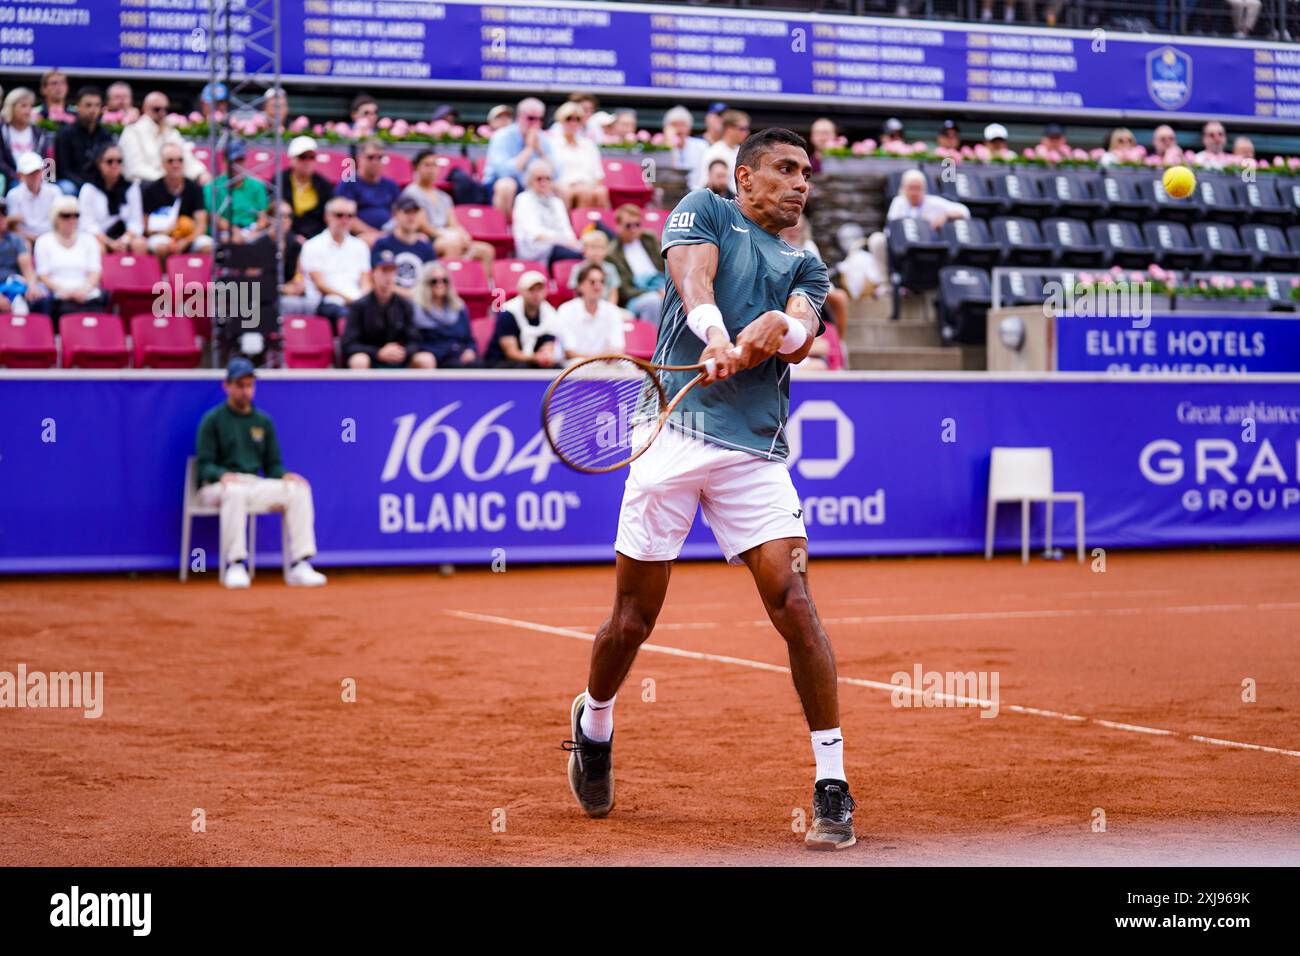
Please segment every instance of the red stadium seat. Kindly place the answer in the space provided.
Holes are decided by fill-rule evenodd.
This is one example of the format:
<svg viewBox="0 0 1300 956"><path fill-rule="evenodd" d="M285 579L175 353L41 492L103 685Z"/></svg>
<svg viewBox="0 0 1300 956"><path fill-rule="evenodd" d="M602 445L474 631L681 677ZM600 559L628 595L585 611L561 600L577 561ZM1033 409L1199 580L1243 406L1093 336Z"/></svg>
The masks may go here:
<svg viewBox="0 0 1300 956"><path fill-rule="evenodd" d="M474 162L473 171L473 175L476 180L483 181L486 164L486 154L479 156Z"/></svg>
<svg viewBox="0 0 1300 956"><path fill-rule="evenodd" d="M495 333L495 316L491 314L471 319L471 330L478 354L481 360L486 355Z"/></svg>
<svg viewBox="0 0 1300 956"><path fill-rule="evenodd" d="M654 353L657 342L658 328L651 323L637 319L631 319L624 323L625 341L624 353L637 358L651 359Z"/></svg>
<svg viewBox="0 0 1300 956"><path fill-rule="evenodd" d="M653 186L646 183L641 162L633 159L602 160L605 176L605 184L609 190L611 206L615 208L629 202L643 207L652 200L654 191Z"/></svg>
<svg viewBox="0 0 1300 956"><path fill-rule="evenodd" d="M445 191L450 192L450 175L453 169L459 168L469 175L474 177L474 165L467 157L452 155L444 155L440 154L435 156L435 164L438 169L436 187Z"/></svg>
<svg viewBox="0 0 1300 956"><path fill-rule="evenodd" d="M215 175L217 171L217 164L213 159L211 151L208 147L195 145L192 150L193 154L205 167L209 172Z"/></svg>
<svg viewBox="0 0 1300 956"><path fill-rule="evenodd" d="M101 285L122 314L127 315L152 311L152 305L156 295L153 288L162 280L162 272L157 258L151 255L136 256L130 253L110 253L102 257L102 272Z"/></svg>
<svg viewBox="0 0 1300 956"><path fill-rule="evenodd" d="M326 150L317 150L316 171L327 180L335 185L341 181L345 169L352 168L355 172L355 165L348 153Z"/></svg>
<svg viewBox="0 0 1300 956"><path fill-rule="evenodd" d="M383 174L396 182L399 186L404 187L410 183L414 177L411 159L405 154L391 151L384 154L382 163L383 167Z"/></svg>
<svg viewBox="0 0 1300 956"><path fill-rule="evenodd" d="M506 292L508 297L512 297L517 294L519 278L527 271L537 271L546 276L547 272L545 264L532 260L510 259L495 259L493 266L493 286Z"/></svg>
<svg viewBox="0 0 1300 956"><path fill-rule="evenodd" d="M19 318L10 314L0 315L0 365L10 368L50 368L56 363L56 347L52 321L49 316L41 313L30 313Z"/></svg>
<svg viewBox="0 0 1300 956"><path fill-rule="evenodd" d="M213 264L212 255L204 253L184 253L170 256L166 259L164 270L167 280L173 286L174 294L183 304L186 289L196 284L202 285L205 291L203 302L207 301L206 290L212 276ZM204 309L202 314L191 316L195 332L205 339L211 338L211 318ZM179 313L181 309L173 309Z"/></svg>
<svg viewBox="0 0 1300 956"><path fill-rule="evenodd" d="M109 313L70 313L61 317L59 325L63 348L63 368L126 368L129 361L125 334L121 319L116 315Z"/></svg>
<svg viewBox="0 0 1300 956"><path fill-rule="evenodd" d="M667 219L672 211L648 206L643 208L643 227L646 231L653 232L658 239L662 240L662 232Z"/></svg>
<svg viewBox="0 0 1300 956"><path fill-rule="evenodd" d="M603 223L615 233L617 233L616 219L612 210L606 209L580 207L571 211L571 222L574 231L580 238L584 231L596 223Z"/></svg>
<svg viewBox="0 0 1300 956"><path fill-rule="evenodd" d="M557 260L553 265L552 273L554 281L552 290L548 294L547 300L556 307L575 296L576 292L568 286L570 275L575 268L582 264L582 260Z"/></svg>
<svg viewBox="0 0 1300 956"><path fill-rule="evenodd" d="M842 343L834 324L827 323L822 337L825 341L829 352L825 357L829 370L843 370L846 366L845 356Z"/></svg>
<svg viewBox="0 0 1300 956"><path fill-rule="evenodd" d="M201 353L196 341L194 325L186 315L180 315L159 317L151 314L137 314L130 319L135 368L195 368L200 364Z"/></svg>
<svg viewBox="0 0 1300 956"><path fill-rule="evenodd" d="M471 319L488 314L493 295L481 262L474 259L452 259L442 261L458 294L464 301Z"/></svg>
<svg viewBox="0 0 1300 956"><path fill-rule="evenodd" d="M332 325L328 319L313 315L290 314L282 317L283 347L285 366L289 368L331 368L336 363Z"/></svg>
<svg viewBox="0 0 1300 956"><path fill-rule="evenodd" d="M245 170L264 183L268 184L272 183L280 168L284 168L284 161L288 153L282 153L281 162L277 163L274 150L263 147L254 147L248 149L245 162Z"/></svg>
<svg viewBox="0 0 1300 956"><path fill-rule="evenodd" d="M512 257L514 250L513 236L503 214L493 206L487 205L463 204L454 207L458 221L464 226L474 240L486 242L492 245L497 256L504 258Z"/></svg>

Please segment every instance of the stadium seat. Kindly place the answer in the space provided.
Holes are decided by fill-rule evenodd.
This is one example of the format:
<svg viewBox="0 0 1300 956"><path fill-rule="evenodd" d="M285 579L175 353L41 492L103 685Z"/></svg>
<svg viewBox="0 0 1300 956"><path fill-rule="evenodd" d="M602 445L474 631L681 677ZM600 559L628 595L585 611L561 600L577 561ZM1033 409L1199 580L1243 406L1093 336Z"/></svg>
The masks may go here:
<svg viewBox="0 0 1300 956"><path fill-rule="evenodd" d="M471 333L476 345L477 352L481 359L485 357L490 346L495 333L496 317L490 314L471 319Z"/></svg>
<svg viewBox="0 0 1300 956"><path fill-rule="evenodd" d="M316 152L316 171L327 180L336 185L340 182L346 169L355 170L355 164L347 152L319 149Z"/></svg>
<svg viewBox="0 0 1300 956"><path fill-rule="evenodd" d="M653 356L657 342L658 328L651 323L638 319L629 319L624 324L625 341L624 352L629 355L649 360Z"/></svg>
<svg viewBox="0 0 1300 956"><path fill-rule="evenodd" d="M1026 173L1009 169L1004 171L991 173L988 178L994 193L1003 201L1005 213L1012 216L1023 216L1039 219L1055 214L1057 205L1056 200L1045 195L1038 180Z"/></svg>
<svg viewBox="0 0 1300 956"><path fill-rule="evenodd" d="M1152 246L1145 238L1142 229L1134 222L1115 219L1102 219L1092 224L1092 231L1096 241L1102 248L1107 260L1128 269L1145 268L1151 263L1155 256L1155 251Z"/></svg>
<svg viewBox="0 0 1300 956"><path fill-rule="evenodd" d="M245 162L245 170L265 184L272 183L279 170L286 165L287 153L282 153L282 162L277 163L274 151L263 147L254 147L248 149Z"/></svg>
<svg viewBox="0 0 1300 956"><path fill-rule="evenodd" d="M604 181L609 193L611 206L615 208L627 202L643 207L652 200L654 192L653 181L647 182L641 159L607 159L602 161L605 177Z"/></svg>
<svg viewBox="0 0 1300 956"><path fill-rule="evenodd" d="M1144 223L1143 234L1152 248L1155 260L1161 265L1170 269L1191 269L1198 268L1204 263L1204 251L1196 246L1185 224L1160 221Z"/></svg>
<svg viewBox="0 0 1300 956"><path fill-rule="evenodd" d="M155 288L162 278L162 272L157 258L152 255L136 255L129 253L109 253L102 257L101 285L121 314L128 315L152 311L152 305L156 297Z"/></svg>
<svg viewBox="0 0 1300 956"><path fill-rule="evenodd" d="M473 176L474 172L473 164L468 158L463 156L438 154L434 158L435 164L438 170L436 183L436 187L450 193L450 177L452 170L459 168L468 175Z"/></svg>
<svg viewBox="0 0 1300 956"><path fill-rule="evenodd" d="M1250 210L1240 195L1234 177L1224 174L1211 174L1202 172L1197 181L1197 194L1206 218L1216 221L1239 223L1248 220Z"/></svg>
<svg viewBox="0 0 1300 956"><path fill-rule="evenodd" d="M492 245L497 256L507 258L513 256L514 250L513 236L504 216L501 212L491 205L462 204L455 207L457 218L474 240L486 242Z"/></svg>
<svg viewBox="0 0 1300 956"><path fill-rule="evenodd" d="M896 277L895 285L919 291L937 288L938 271L947 262L950 252L948 243L926 222L920 219L909 217L887 222L886 233L891 273Z"/></svg>
<svg viewBox="0 0 1300 956"><path fill-rule="evenodd" d="M314 315L289 314L282 317L283 350L285 367L290 368L330 368L335 366L335 347L332 324L328 319Z"/></svg>
<svg viewBox="0 0 1300 956"><path fill-rule="evenodd" d="M1277 226L1261 224L1249 224L1241 227L1240 232L1243 245L1253 256L1253 268L1257 270L1286 272L1300 270L1300 254L1291 249L1282 230Z"/></svg>
<svg viewBox="0 0 1300 956"><path fill-rule="evenodd" d="M547 298L551 305L556 307L575 296L576 292L568 286L571 272L581 264L581 260L558 260L553 264L552 273L554 281L553 286Z"/></svg>
<svg viewBox="0 0 1300 956"><path fill-rule="evenodd" d="M1192 225L1192 233L1195 245L1202 254L1202 266L1227 271L1236 271L1250 269L1253 259L1252 254L1243 245L1235 227L1229 224L1201 222Z"/></svg>
<svg viewBox="0 0 1300 956"><path fill-rule="evenodd" d="M942 233L950 248L951 260L955 263L986 268L990 268L1001 260L1003 253L1003 246L993 238L986 223L978 219L955 219L944 223Z"/></svg>
<svg viewBox="0 0 1300 956"><path fill-rule="evenodd" d="M1194 190L1190 196L1180 199L1169 196L1164 187L1161 173L1157 170L1146 174L1139 182L1139 187L1152 203L1155 218L1187 223L1199 221L1205 218L1205 209L1198 190Z"/></svg>
<svg viewBox="0 0 1300 956"><path fill-rule="evenodd" d="M1291 177L1273 176L1274 185L1283 206L1287 211L1288 215L1294 218L1300 214L1300 180Z"/></svg>
<svg viewBox="0 0 1300 956"><path fill-rule="evenodd" d="M200 362L201 355L192 321L186 315L164 316L160 317L148 313L131 316L130 325L135 368L197 368Z"/></svg>
<svg viewBox="0 0 1300 956"><path fill-rule="evenodd" d="M63 356L62 368L127 368L129 361L126 339L121 319L116 315L109 313L73 313L62 316L59 325Z"/></svg>
<svg viewBox="0 0 1300 956"><path fill-rule="evenodd" d="M211 150L206 146L194 145L192 148L192 154L198 161L202 163L209 173L216 175L217 171Z"/></svg>
<svg viewBox="0 0 1300 956"><path fill-rule="evenodd" d="M55 365L57 356L53 325L49 316L41 313L30 313L25 316L15 316L10 313L0 314L0 366L11 368L49 368Z"/></svg>
<svg viewBox="0 0 1300 956"><path fill-rule="evenodd" d="M1286 230L1286 233L1290 247L1296 250L1300 250L1300 226L1292 226Z"/></svg>
<svg viewBox="0 0 1300 956"><path fill-rule="evenodd" d="M616 219L613 210L583 207L573 209L570 213L571 223L576 235L580 237L588 228L597 223L602 223L609 228L612 232L617 233Z"/></svg>
<svg viewBox="0 0 1300 956"><path fill-rule="evenodd" d="M1042 303L1045 299L1044 284L1041 276L1018 270L1010 269L999 274L997 281L1000 307Z"/></svg>
<svg viewBox="0 0 1300 956"><path fill-rule="evenodd" d="M492 282L494 287L505 291L508 298L517 294L519 278L527 271L537 271L546 276L547 272L545 264L532 260L510 259L495 259L493 265Z"/></svg>
<svg viewBox="0 0 1300 956"><path fill-rule="evenodd" d="M1098 266L1105 264L1108 250L1095 240L1087 223L1081 220L1062 218L1052 218L1044 221L1043 228L1044 237L1053 245L1056 252L1056 260L1060 265L1081 267Z"/></svg>
<svg viewBox="0 0 1300 956"><path fill-rule="evenodd" d="M190 455L187 459L183 490L181 546L180 550L179 577L182 583L187 581L191 559L190 544L192 533L192 518L200 516L220 517L220 507L201 505L198 500L196 457ZM256 518L273 510L283 510L276 507L269 510L248 509L247 549L247 564L250 577L256 577ZM287 578L290 564L287 524L282 516L281 521L281 548L283 572ZM225 574L225 555L222 549L218 548L218 581L223 581Z"/></svg>
<svg viewBox="0 0 1300 956"><path fill-rule="evenodd" d="M493 294L481 262L475 259L450 259L441 260L447 271L458 294L464 301L471 318L480 317L487 314L493 298Z"/></svg>
<svg viewBox="0 0 1300 956"><path fill-rule="evenodd" d="M1153 203L1145 196L1139 186L1139 179L1132 173L1112 171L1108 174L1100 177L1101 197L1105 201L1107 215L1112 218L1128 219L1141 222L1151 218L1156 214Z"/></svg>
<svg viewBox="0 0 1300 956"><path fill-rule="evenodd" d="M992 288L989 273L983 269L956 265L943 268L940 273L939 313L944 340L976 345L984 343L986 338L986 317L992 301Z"/></svg>
<svg viewBox="0 0 1300 956"><path fill-rule="evenodd" d="M1285 225L1292 221L1297 213L1295 207L1288 205L1276 177L1268 175L1256 177L1255 181L1241 183L1238 189L1250 217L1254 221L1279 225Z"/></svg>
<svg viewBox="0 0 1300 956"><path fill-rule="evenodd" d="M1279 311L1294 312L1300 310L1300 305L1292 296L1292 281L1294 276L1287 274L1270 274L1262 277L1259 282L1267 293L1267 299L1270 304L1270 311Z"/></svg>
<svg viewBox="0 0 1300 956"><path fill-rule="evenodd" d="M982 171L957 166L950 177L941 177L940 186L940 194L946 198L965 204L973 217L984 218L1003 213L1005 205L1004 201L993 193Z"/></svg>
<svg viewBox="0 0 1300 956"><path fill-rule="evenodd" d="M1055 255L1054 246L1044 238L1037 221L1022 217L997 217L992 220L992 230L995 240L1004 248L1007 262L1026 267L1050 265Z"/></svg>
<svg viewBox="0 0 1300 956"><path fill-rule="evenodd" d="M205 289L211 280L213 269L213 260L210 254L185 253L169 256L163 269L168 281L175 287L179 282L179 291L182 297L186 288L195 283L203 285ZM211 337L212 321L205 308L200 315L191 316L195 332L206 340Z"/></svg>
<svg viewBox="0 0 1300 956"><path fill-rule="evenodd" d="M388 149L384 154L382 162L383 170L382 175L386 176L394 181L403 188L411 182L414 177L412 163L410 157L403 153Z"/></svg>
<svg viewBox="0 0 1300 956"><path fill-rule="evenodd" d="M1056 169L1037 175L1045 197L1054 201L1056 208L1055 213L1063 217L1084 219L1090 221L1104 215L1106 211L1106 202L1102 196L1101 175L1093 170L1079 170Z"/></svg>
<svg viewBox="0 0 1300 956"><path fill-rule="evenodd" d="M646 206L643 210L643 228L647 231L652 233L661 241L665 223L671 211L654 207ZM615 222L615 231L617 227Z"/></svg>

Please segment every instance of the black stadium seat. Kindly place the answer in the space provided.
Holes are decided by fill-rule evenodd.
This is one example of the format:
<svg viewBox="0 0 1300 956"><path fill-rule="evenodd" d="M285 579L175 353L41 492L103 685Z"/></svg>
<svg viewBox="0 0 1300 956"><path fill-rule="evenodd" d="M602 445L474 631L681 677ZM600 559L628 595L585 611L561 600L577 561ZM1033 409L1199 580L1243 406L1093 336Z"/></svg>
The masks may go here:
<svg viewBox="0 0 1300 956"><path fill-rule="evenodd" d="M942 331L945 340L971 344L983 344L986 336L986 318L992 299L989 273L982 269L957 265L943 268L940 273L939 311Z"/></svg>
<svg viewBox="0 0 1300 956"><path fill-rule="evenodd" d="M1290 312L1297 311L1298 305L1291 295L1292 289L1291 282L1294 276L1286 274L1270 274L1264 276L1259 281L1267 293L1267 297L1271 305L1270 311L1285 311Z"/></svg>
<svg viewBox="0 0 1300 956"><path fill-rule="evenodd" d="M1044 173L1040 173L1038 177L1045 196L1051 198L1056 203L1056 214L1066 217L1092 220L1106 214L1106 201L1102 198L1101 175L1095 171L1083 171L1063 169L1057 169Z"/></svg>
<svg viewBox="0 0 1300 956"><path fill-rule="evenodd" d="M1038 223L1030 219L1019 217L998 217L992 220L992 230L995 240L1004 248L1007 262L1023 266L1043 266L1051 264L1055 254L1054 246L1044 239Z"/></svg>
<svg viewBox="0 0 1300 956"><path fill-rule="evenodd" d="M940 194L946 198L962 203L967 206L973 217L984 218L1000 213L1003 209L1003 201L992 193L983 171L969 166L965 168L958 164L949 178L941 177Z"/></svg>
<svg viewBox="0 0 1300 956"><path fill-rule="evenodd" d="M1087 223L1081 220L1061 218L1053 218L1045 221L1043 225L1044 237L1052 244L1056 251L1056 260L1061 266L1094 267L1106 264L1106 249L1094 239Z"/></svg>
<svg viewBox="0 0 1300 956"><path fill-rule="evenodd" d="M1139 180L1134 174L1113 172L1101 177L1102 193L1107 205L1107 213L1110 217L1140 221L1144 221L1152 217L1155 211L1152 203L1143 193L1139 187Z"/></svg>
<svg viewBox="0 0 1300 956"><path fill-rule="evenodd" d="M1196 222L1205 218L1205 210L1198 190L1194 189L1190 196L1183 199L1176 199L1168 195L1164 188L1161 170L1154 170L1143 177L1140 182L1145 195L1151 199L1155 211L1153 217L1167 220L1188 223Z"/></svg>
<svg viewBox="0 0 1300 956"><path fill-rule="evenodd" d="M1153 249L1155 260L1164 267L1171 269L1197 269L1204 263L1204 253L1193 240L1185 224L1162 221L1146 222L1143 228L1144 236Z"/></svg>
<svg viewBox="0 0 1300 956"><path fill-rule="evenodd" d="M904 289L919 292L937 289L939 269L946 264L950 253L948 243L924 220L909 217L888 221L886 229L887 245L893 291L893 305L891 318L897 318L901 308L900 294Z"/></svg>
<svg viewBox="0 0 1300 956"><path fill-rule="evenodd" d="M1028 174L1009 169L1001 172L994 171L989 174L989 181L995 195L1002 199L1006 215L1023 216L1039 219L1055 214L1057 205L1055 199L1045 196L1038 180Z"/></svg>
<svg viewBox="0 0 1300 956"><path fill-rule="evenodd" d="M1250 224L1241 227L1240 233L1243 245L1255 257L1252 268L1263 271L1296 271L1300 266L1300 254L1291 249L1282 230L1276 226L1260 224Z"/></svg>
<svg viewBox="0 0 1300 956"><path fill-rule="evenodd" d="M1222 174L1208 174L1203 171L1197 180L1197 191L1206 218L1216 221L1231 222L1237 223L1246 221L1248 217L1248 208L1238 193L1237 186L1232 175Z"/></svg>
<svg viewBox="0 0 1300 956"><path fill-rule="evenodd" d="M1201 222L1192 225L1192 233L1195 244L1202 254L1205 267L1226 271L1239 271L1251 268L1253 256L1243 245L1235 227L1229 224Z"/></svg>
<svg viewBox="0 0 1300 956"><path fill-rule="evenodd" d="M947 222L943 228L943 236L949 244L952 262L964 265L990 268L1002 259L1003 247L991 234L988 225L981 219L955 219Z"/></svg>
<svg viewBox="0 0 1300 956"><path fill-rule="evenodd" d="M1300 216L1300 180L1290 177L1276 176L1275 185L1281 202L1292 216Z"/></svg>
<svg viewBox="0 0 1300 956"><path fill-rule="evenodd" d="M1300 226L1291 226L1286 232L1290 246L1294 250L1300 250Z"/></svg>
<svg viewBox="0 0 1300 956"><path fill-rule="evenodd" d="M1045 298L1042 277L1012 269L1001 272L998 277L999 303L1002 307L1042 303Z"/></svg>
<svg viewBox="0 0 1300 956"><path fill-rule="evenodd" d="M1255 180L1241 183L1238 189L1250 216L1253 221L1278 225L1286 225L1294 219L1296 212L1295 206L1289 206L1278 188L1279 184L1276 177L1266 174L1256 176Z"/></svg>
<svg viewBox="0 0 1300 956"><path fill-rule="evenodd" d="M1153 261L1155 253L1151 245L1145 238L1141 229L1134 222L1115 219L1097 220L1091 228L1096 241L1105 251L1106 256L1115 264L1131 269L1138 268L1144 269Z"/></svg>

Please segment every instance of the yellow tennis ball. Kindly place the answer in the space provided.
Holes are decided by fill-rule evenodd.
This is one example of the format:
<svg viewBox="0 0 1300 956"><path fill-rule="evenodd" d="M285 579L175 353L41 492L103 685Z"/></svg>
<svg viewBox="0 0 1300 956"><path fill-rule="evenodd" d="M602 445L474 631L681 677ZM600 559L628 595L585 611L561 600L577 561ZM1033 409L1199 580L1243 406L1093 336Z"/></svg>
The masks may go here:
<svg viewBox="0 0 1300 956"><path fill-rule="evenodd" d="M1184 199L1191 195L1195 187L1195 174L1186 166L1179 165L1171 167L1165 171L1163 178L1163 185L1166 192L1170 197L1177 199Z"/></svg>

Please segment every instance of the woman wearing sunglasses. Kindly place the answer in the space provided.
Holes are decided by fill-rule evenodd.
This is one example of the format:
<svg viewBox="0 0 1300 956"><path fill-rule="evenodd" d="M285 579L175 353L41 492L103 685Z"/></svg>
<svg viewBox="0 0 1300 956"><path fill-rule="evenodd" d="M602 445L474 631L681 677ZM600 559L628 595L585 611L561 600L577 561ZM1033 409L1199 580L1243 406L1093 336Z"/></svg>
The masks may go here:
<svg viewBox="0 0 1300 956"><path fill-rule="evenodd" d="M123 152L115 143L101 147L79 192L80 230L96 238L104 253L131 252L142 255L148 251L145 240L130 229L127 222L130 184L123 175Z"/></svg>
<svg viewBox="0 0 1300 956"><path fill-rule="evenodd" d="M107 298L100 289L101 261L100 245L94 237L80 230L78 200L71 196L60 196L54 202L51 215L53 229L37 238L34 248L35 270L39 281L50 292L49 299L33 310L49 313L56 327L61 316L68 313L107 311L109 306Z"/></svg>
<svg viewBox="0 0 1300 956"><path fill-rule="evenodd" d="M451 284L449 273L441 263L436 260L425 264L421 270L415 294L415 324L418 343L417 350L432 353L437 367L444 368L472 367L480 365L480 361L472 335L467 309Z"/></svg>

